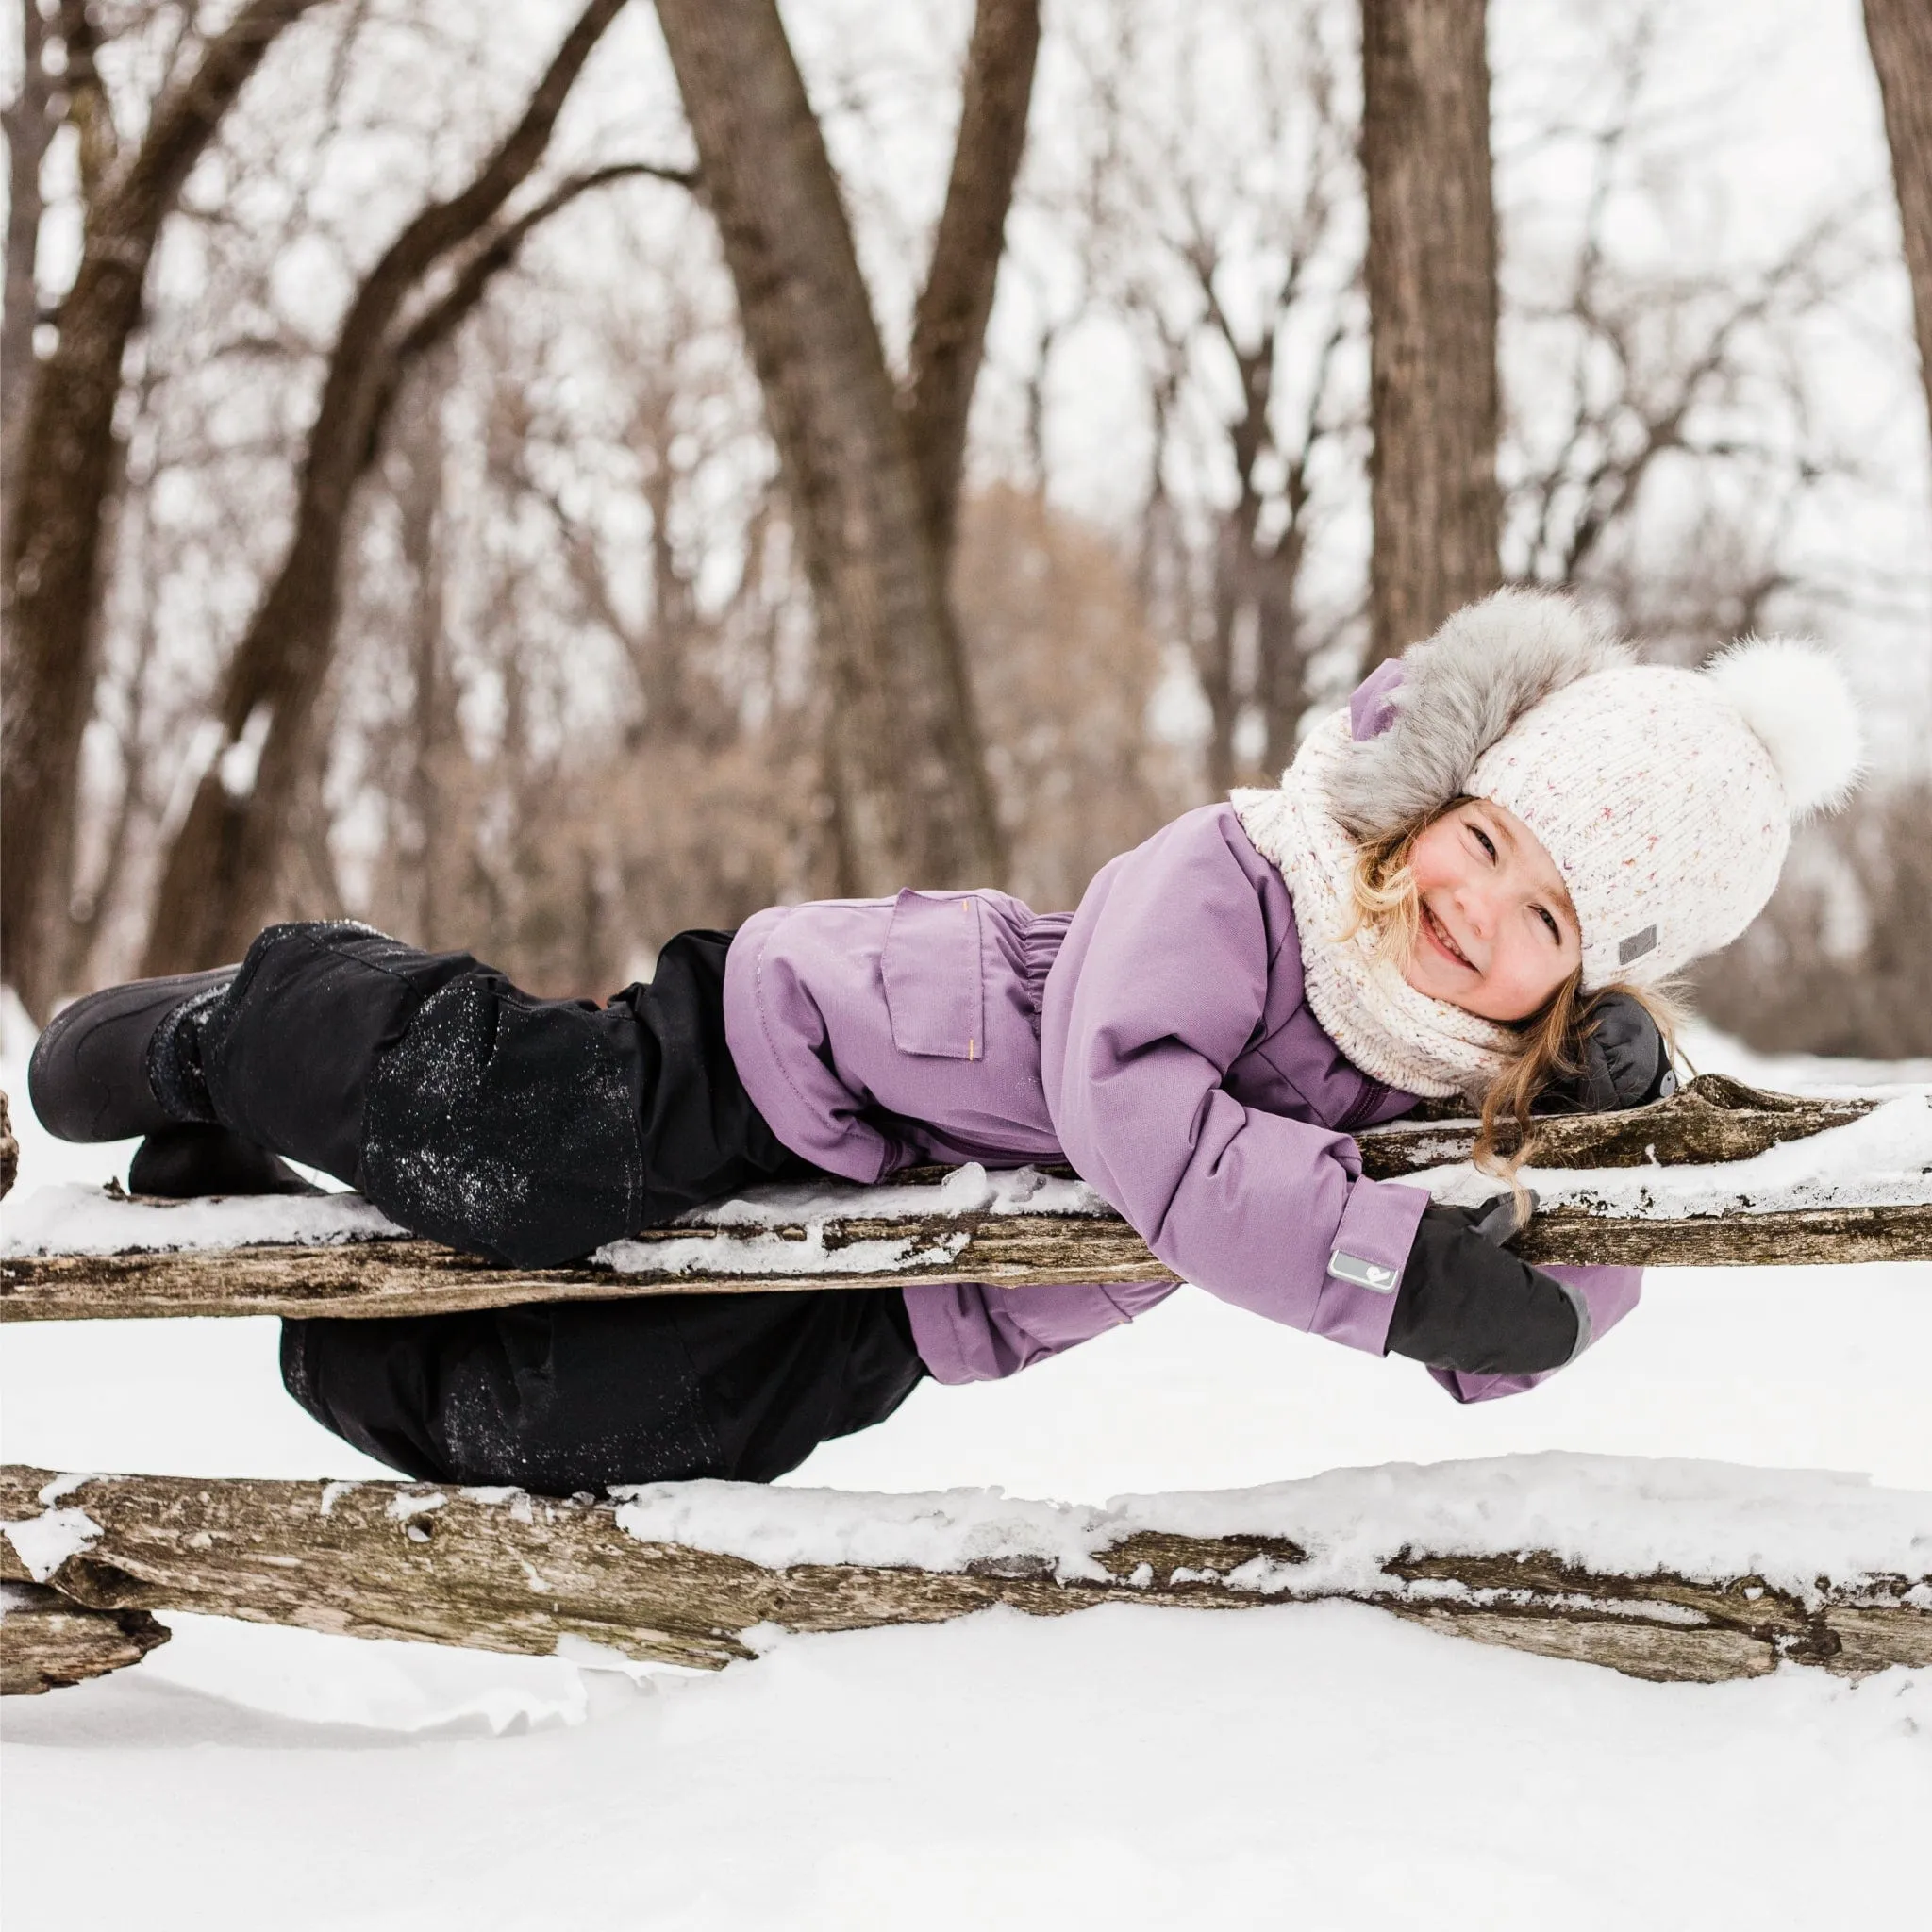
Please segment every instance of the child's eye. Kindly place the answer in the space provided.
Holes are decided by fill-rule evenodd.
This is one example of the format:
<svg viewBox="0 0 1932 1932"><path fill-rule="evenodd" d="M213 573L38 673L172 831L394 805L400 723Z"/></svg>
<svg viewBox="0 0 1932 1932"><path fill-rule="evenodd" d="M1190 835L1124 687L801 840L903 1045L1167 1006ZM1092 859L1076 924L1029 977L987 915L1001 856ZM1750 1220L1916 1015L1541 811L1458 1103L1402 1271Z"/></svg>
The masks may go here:
<svg viewBox="0 0 1932 1932"><path fill-rule="evenodd" d="M1489 858L1493 862L1497 858L1497 849L1491 838L1477 825L1471 824L1470 829L1476 840L1481 845Z"/></svg>
<svg viewBox="0 0 1932 1932"><path fill-rule="evenodd" d="M1562 941L1562 933L1559 924L1549 910L1541 906L1534 908L1546 926L1554 941L1560 945Z"/></svg>

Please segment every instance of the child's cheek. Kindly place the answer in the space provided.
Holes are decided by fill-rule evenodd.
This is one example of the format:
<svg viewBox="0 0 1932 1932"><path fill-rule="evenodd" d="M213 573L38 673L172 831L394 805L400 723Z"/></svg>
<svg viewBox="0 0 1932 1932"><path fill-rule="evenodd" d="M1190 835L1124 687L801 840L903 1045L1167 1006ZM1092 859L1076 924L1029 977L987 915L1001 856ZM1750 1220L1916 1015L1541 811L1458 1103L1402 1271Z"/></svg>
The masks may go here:
<svg viewBox="0 0 1932 1932"><path fill-rule="evenodd" d="M1419 893L1433 891L1448 882L1452 867L1446 863L1441 841L1436 838L1436 828L1432 827L1418 840L1410 854L1409 870Z"/></svg>

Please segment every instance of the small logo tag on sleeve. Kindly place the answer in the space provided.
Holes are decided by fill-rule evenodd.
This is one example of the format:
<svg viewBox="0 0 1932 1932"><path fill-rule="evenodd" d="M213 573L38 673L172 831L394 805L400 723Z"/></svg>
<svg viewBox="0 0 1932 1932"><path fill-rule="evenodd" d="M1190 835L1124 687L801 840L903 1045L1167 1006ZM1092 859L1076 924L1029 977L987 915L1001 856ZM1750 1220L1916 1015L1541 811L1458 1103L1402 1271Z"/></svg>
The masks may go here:
<svg viewBox="0 0 1932 1932"><path fill-rule="evenodd" d="M1331 1276L1379 1293L1391 1293L1397 1288L1400 1276L1399 1270L1337 1250L1332 1255L1326 1271Z"/></svg>

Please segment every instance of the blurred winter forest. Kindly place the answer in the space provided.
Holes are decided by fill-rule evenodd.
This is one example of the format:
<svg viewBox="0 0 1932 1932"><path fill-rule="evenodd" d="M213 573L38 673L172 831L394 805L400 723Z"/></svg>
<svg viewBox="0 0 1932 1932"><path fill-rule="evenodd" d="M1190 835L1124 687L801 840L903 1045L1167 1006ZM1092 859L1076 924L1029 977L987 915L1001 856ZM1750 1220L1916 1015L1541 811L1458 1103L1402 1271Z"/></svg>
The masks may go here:
<svg viewBox="0 0 1932 1932"><path fill-rule="evenodd" d="M1071 906L1096 867L1180 810L1286 764L1303 720L1462 599L1500 580L1574 586L1658 657L1690 663L1750 629L1811 632L1840 650L1875 717L1874 781L1848 815L1807 833L1771 917L1699 978L1697 1004L1757 1044L1885 1055L1932 1052L1932 466L1921 361L1932 303L1932 12L1914 0L14 0L4 342L7 679L6 973L34 1010L115 976L218 962L270 918L351 914L429 947L468 947L539 992L610 993L681 926L728 926L781 898L995 881L1043 909ZM1405 105L1407 56L1458 62L1482 154L1443 163ZM1460 197L1442 262L1371 241L1370 175L1398 223L1441 182ZM1414 439L1443 438L1435 410L1477 451L1473 500L1433 508ZM1400 329L1472 368L1462 386L1416 378ZM809 105L786 118L787 42Z"/></svg>

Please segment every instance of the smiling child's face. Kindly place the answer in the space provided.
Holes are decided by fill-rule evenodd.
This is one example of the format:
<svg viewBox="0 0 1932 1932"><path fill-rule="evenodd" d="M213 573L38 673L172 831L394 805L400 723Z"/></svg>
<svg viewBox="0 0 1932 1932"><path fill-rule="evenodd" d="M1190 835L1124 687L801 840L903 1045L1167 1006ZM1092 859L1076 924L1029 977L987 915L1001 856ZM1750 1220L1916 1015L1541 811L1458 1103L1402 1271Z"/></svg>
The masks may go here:
<svg viewBox="0 0 1932 1932"><path fill-rule="evenodd" d="M1519 1023L1536 1012L1580 963L1580 929L1567 890L1550 855L1519 818L1491 800L1467 800L1450 809L1417 836L1407 862L1420 897L1418 933L1404 976L1417 991L1497 1023Z"/></svg>

